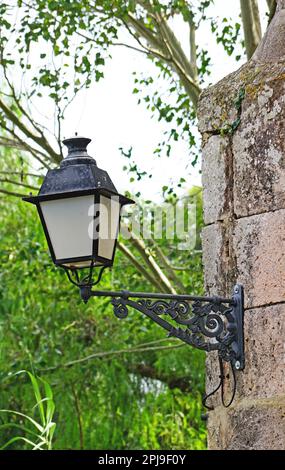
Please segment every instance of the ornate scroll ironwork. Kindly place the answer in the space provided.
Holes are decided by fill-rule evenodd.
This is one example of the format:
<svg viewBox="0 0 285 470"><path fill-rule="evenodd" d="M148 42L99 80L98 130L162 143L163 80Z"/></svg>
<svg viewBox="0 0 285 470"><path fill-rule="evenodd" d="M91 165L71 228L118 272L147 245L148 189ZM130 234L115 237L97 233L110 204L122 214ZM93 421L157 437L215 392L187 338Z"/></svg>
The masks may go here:
<svg viewBox="0 0 285 470"><path fill-rule="evenodd" d="M214 351L218 352L220 372L220 381L218 386L203 399L204 406L209 409L214 409L206 404L207 400L220 389L223 406L229 407L235 397L236 385L235 370L243 370L245 365L244 353L243 318L244 313L243 296L243 288L240 284L234 287L232 298L210 297L200 297L189 295L176 295L161 293L151 293L120 291L92 291L92 285L79 284L82 300L86 303L92 297L111 297L115 315L121 319L127 318L129 311L129 307L139 311L154 321L168 332L168 336L175 337L192 346L207 352ZM230 363L233 375L233 393L229 402L225 404L224 393L224 387L225 377L223 365L224 361Z"/></svg>
<svg viewBox="0 0 285 470"><path fill-rule="evenodd" d="M122 291L118 292L112 291L93 291L91 285L80 285L82 300L87 303L90 297L111 297L115 315L122 319L127 317L130 308L140 311L168 331L168 335L178 338L184 342L207 352L217 350L220 360L230 362L233 368L242 370L244 366L243 316L244 312L243 301L243 287L239 285L234 286L232 298L210 297L203 297L188 295L179 295Z"/></svg>
<svg viewBox="0 0 285 470"><path fill-rule="evenodd" d="M169 299L164 299L152 300L146 293L146 298L140 298L136 300L130 299L137 296L134 294L122 292L120 296L113 296L111 301L113 305L115 315L119 318L126 318L128 314L128 308L131 307L141 312L153 320L168 331L168 336L176 337L188 344L200 349L208 352L217 350L220 358L224 361L229 362L237 369L244 369L243 336L243 291L241 286L237 285L234 290L233 297L227 301L218 297L206 298L193 297L188 301L189 296L185 296L186 300ZM173 321L171 324L168 319Z"/></svg>

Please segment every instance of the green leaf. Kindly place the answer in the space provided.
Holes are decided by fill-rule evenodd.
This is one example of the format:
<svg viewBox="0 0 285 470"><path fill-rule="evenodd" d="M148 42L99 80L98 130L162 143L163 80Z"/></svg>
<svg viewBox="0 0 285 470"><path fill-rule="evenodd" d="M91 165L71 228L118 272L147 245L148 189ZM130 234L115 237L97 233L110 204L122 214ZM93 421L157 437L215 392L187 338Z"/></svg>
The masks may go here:
<svg viewBox="0 0 285 470"><path fill-rule="evenodd" d="M1 412L13 414L23 417L28 420L42 433L44 430L44 428L38 423L29 416L17 411L2 409L0 409L0 414Z"/></svg>
<svg viewBox="0 0 285 470"><path fill-rule="evenodd" d="M34 448L38 447L38 445L32 441L26 438L21 436L16 436L18 437L14 437L11 439L1 447L0 446L0 450L3 450L13 443L17 441L23 441L29 444Z"/></svg>
<svg viewBox="0 0 285 470"><path fill-rule="evenodd" d="M31 381L36 400L39 407L39 411L42 423L44 426L46 423L46 419L44 409L44 407L42 403L42 398L40 390L37 379L36 378L33 374L28 371L26 371Z"/></svg>

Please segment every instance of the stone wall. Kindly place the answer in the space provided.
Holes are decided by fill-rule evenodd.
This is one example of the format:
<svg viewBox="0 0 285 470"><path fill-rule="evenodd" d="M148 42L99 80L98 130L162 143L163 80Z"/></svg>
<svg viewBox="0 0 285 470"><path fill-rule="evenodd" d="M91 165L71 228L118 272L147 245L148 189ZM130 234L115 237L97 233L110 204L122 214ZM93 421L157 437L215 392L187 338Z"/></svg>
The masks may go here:
<svg viewBox="0 0 285 470"><path fill-rule="evenodd" d="M259 48L253 60L202 94L199 106L199 123L203 141L204 228L203 245L206 291L211 294L229 295L235 282L243 283L245 290L245 335L246 367L244 372L238 372L237 397L230 408L223 408L218 397L213 399L215 410L208 413L209 449L285 449L285 50L283 41L281 54L269 61L269 42L276 46L273 29L280 39L285 29L285 11L281 0L272 28ZM208 378L206 387L209 391L219 382L215 356L210 356L207 362ZM278 35L280 23L283 29Z"/></svg>

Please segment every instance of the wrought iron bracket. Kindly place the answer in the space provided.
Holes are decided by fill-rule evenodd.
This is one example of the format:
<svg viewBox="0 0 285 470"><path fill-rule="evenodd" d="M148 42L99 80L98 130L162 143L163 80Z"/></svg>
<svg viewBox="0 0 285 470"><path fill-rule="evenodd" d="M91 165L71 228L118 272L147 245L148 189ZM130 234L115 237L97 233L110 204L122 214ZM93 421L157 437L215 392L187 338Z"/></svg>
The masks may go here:
<svg viewBox="0 0 285 470"><path fill-rule="evenodd" d="M216 350L220 359L231 364L235 370L243 370L245 366L243 325L244 305L243 287L238 284L234 287L231 299L216 296L208 297L185 295L176 295L160 293L149 293L122 291L117 292L111 291L100 291L92 290L91 286L86 285L80 286L81 296L84 302L88 301L90 297L111 297L115 316L122 319L127 317L129 308L133 308L150 318L168 332L168 336L177 338L194 347L208 352Z"/></svg>

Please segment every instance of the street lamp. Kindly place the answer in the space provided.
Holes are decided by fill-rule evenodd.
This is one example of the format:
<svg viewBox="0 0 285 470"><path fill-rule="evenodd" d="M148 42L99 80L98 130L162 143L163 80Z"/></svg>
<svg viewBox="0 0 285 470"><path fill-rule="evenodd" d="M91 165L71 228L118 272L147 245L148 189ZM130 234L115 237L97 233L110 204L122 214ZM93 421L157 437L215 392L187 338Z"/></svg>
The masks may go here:
<svg viewBox="0 0 285 470"><path fill-rule="evenodd" d="M95 160L87 154L87 149L90 139L82 137L75 137L62 141L68 147L68 153L61 163L60 168L48 171L38 195L22 198L26 201L36 205L43 227L53 262L65 270L70 281L79 287L82 299L85 303L92 297L110 297L116 317L125 318L128 314L128 306L139 311L150 318L167 331L169 336L175 337L188 344L205 351L218 351L219 362L221 371L219 385L214 392L221 388L223 405L229 406L234 398L235 390L235 371L244 369L245 362L244 353L243 322L244 310L242 285L236 285L230 298L158 293L130 292L125 290L119 291L100 291L91 289L100 281L103 270L113 264L120 222L121 207L135 202L118 193L107 172L97 167ZM224 404L224 361L231 365L234 378L234 388L232 398L228 404ZM93 281L95 268L99 268L97 279Z"/></svg>
<svg viewBox="0 0 285 470"><path fill-rule="evenodd" d="M43 227L53 262L58 266L65 268L69 275L75 274L76 279L79 279L79 270L89 268L91 273L95 267L103 268L112 266L114 259L116 243L118 234L121 209L123 205L134 203L132 200L118 193L107 172L97 167L95 160L88 155L86 147L92 140L82 137L76 137L62 141L68 147L68 155L62 161L59 169L49 170L37 196L31 196L22 199L36 205Z"/></svg>

